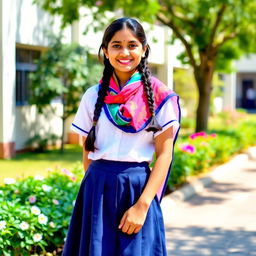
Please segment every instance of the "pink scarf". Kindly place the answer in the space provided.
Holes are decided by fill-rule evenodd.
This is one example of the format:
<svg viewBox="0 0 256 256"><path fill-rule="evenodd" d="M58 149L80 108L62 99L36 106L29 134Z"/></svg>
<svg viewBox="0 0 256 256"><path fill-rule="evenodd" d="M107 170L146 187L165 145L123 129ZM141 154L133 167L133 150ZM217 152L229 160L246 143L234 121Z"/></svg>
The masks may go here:
<svg viewBox="0 0 256 256"><path fill-rule="evenodd" d="M143 129L147 126L151 119L151 114L148 105L146 96L144 90L144 86L142 82L140 73L136 72L124 86L123 88L120 88L115 78L116 77L111 77L109 87L109 89L104 101L106 103L104 107L107 116L112 123L119 128L127 132L137 132ZM165 85L160 81L154 77L152 77L151 80L154 97L155 107L155 114L157 114L165 102L170 99L171 100L178 96ZM177 113L179 111L177 107Z"/></svg>

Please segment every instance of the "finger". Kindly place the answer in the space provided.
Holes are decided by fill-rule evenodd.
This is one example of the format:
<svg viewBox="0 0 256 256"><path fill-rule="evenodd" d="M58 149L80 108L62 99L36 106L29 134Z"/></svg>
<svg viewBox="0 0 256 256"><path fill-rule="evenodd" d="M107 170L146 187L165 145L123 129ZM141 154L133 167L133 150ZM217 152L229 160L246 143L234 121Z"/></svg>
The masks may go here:
<svg viewBox="0 0 256 256"><path fill-rule="evenodd" d="M141 230L142 226L138 226L140 227L136 227L134 230L134 233L137 233Z"/></svg>
<svg viewBox="0 0 256 256"><path fill-rule="evenodd" d="M127 212L125 212L122 218L118 227L119 229L122 228L126 220L127 214Z"/></svg>
<svg viewBox="0 0 256 256"><path fill-rule="evenodd" d="M128 221L126 220L122 228L122 232L127 233L128 230L130 226L130 223L126 222Z"/></svg>
<svg viewBox="0 0 256 256"><path fill-rule="evenodd" d="M134 233L135 227L133 226L129 226L129 228L126 233L129 235L133 234Z"/></svg>

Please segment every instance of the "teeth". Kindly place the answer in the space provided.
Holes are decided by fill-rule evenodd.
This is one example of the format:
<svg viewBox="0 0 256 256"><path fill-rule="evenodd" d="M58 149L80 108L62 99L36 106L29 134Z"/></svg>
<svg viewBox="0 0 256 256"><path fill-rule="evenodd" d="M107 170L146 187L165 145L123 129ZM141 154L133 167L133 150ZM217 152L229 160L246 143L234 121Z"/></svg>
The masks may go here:
<svg viewBox="0 0 256 256"><path fill-rule="evenodd" d="M119 60L119 62L123 63L127 63L131 61L129 60Z"/></svg>

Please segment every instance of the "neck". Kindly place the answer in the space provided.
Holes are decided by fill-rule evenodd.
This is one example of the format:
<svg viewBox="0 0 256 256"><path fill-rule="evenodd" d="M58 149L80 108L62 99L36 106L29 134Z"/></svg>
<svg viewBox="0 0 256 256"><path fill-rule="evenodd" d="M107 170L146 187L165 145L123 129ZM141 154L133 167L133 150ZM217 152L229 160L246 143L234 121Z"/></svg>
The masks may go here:
<svg viewBox="0 0 256 256"><path fill-rule="evenodd" d="M127 72L127 73L118 74L117 72L114 72L114 76L116 79L116 81L121 88L124 86L131 77L137 70L135 70L131 73Z"/></svg>

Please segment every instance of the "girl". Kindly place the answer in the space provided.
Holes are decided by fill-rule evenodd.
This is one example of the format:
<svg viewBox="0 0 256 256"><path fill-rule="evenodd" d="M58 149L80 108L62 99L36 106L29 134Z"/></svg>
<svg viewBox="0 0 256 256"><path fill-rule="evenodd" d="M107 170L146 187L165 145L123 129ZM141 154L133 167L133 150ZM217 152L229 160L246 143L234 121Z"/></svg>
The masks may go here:
<svg viewBox="0 0 256 256"><path fill-rule="evenodd" d="M151 76L147 63L149 48L143 28L135 19L127 18L120 18L111 23L106 29L99 51L99 56L103 50L105 67L102 78L98 85L93 86L85 92L72 125L73 130L82 135L85 141L85 147L83 153L83 161L85 173L77 198L62 256L167 256L165 240L164 224L160 204L170 171L174 143L178 134L180 114L178 100L178 96L157 79ZM149 168L149 163L152 159L155 150L156 159L152 172Z"/></svg>

